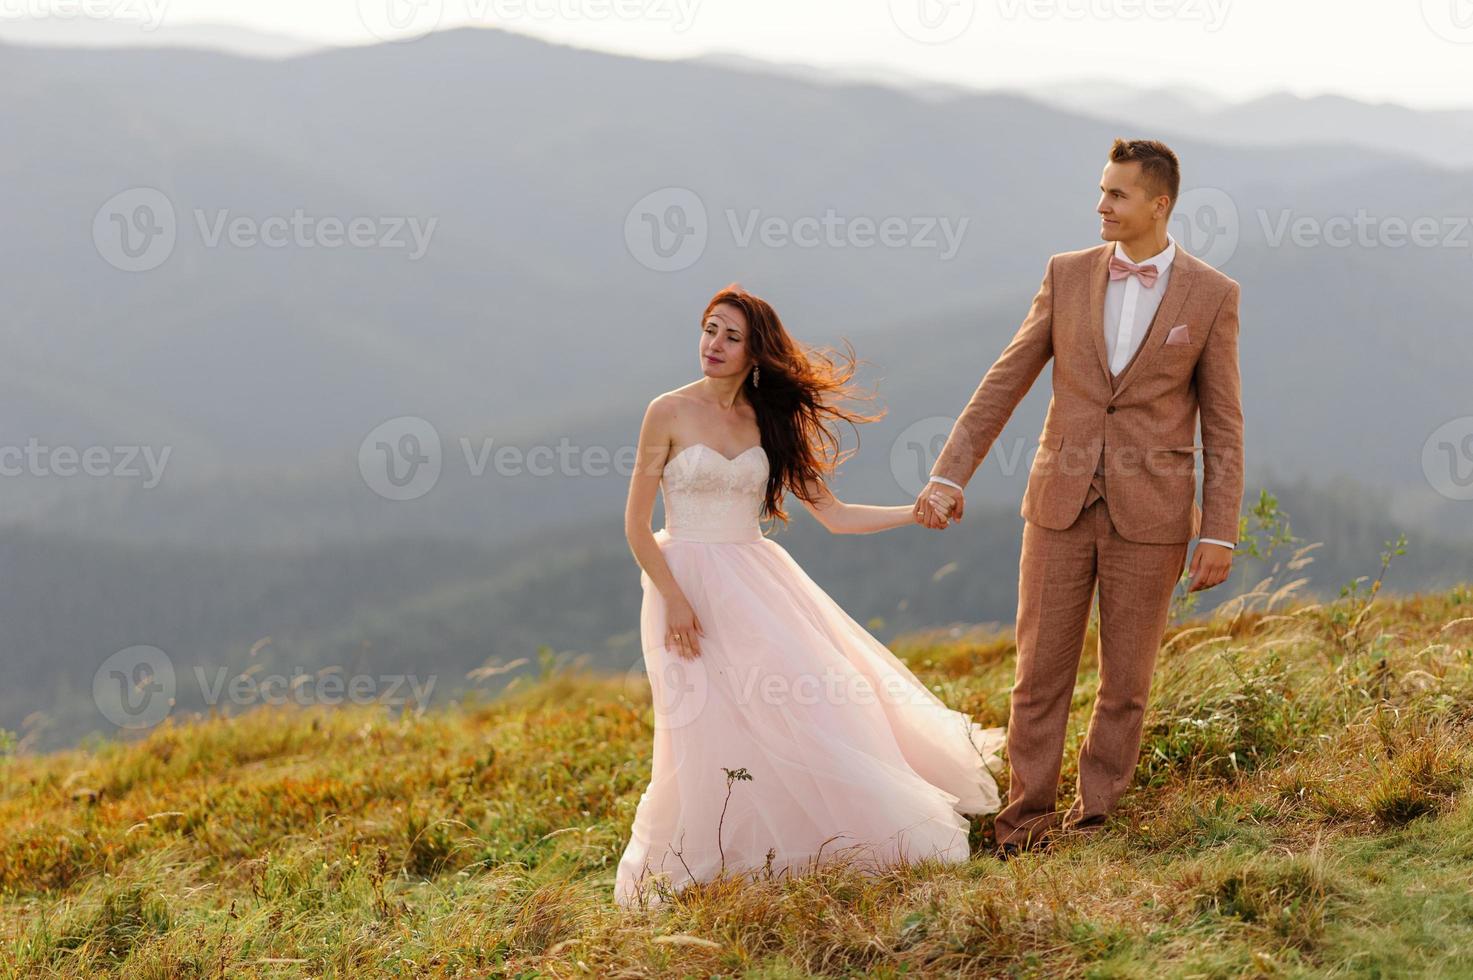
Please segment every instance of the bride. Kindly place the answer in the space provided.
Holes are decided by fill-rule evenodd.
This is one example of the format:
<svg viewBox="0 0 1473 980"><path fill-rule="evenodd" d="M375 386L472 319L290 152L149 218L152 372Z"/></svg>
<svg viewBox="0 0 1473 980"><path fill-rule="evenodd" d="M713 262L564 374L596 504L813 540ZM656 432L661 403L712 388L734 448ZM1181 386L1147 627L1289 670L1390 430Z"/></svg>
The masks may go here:
<svg viewBox="0 0 1473 980"><path fill-rule="evenodd" d="M853 360L844 368L793 341L770 304L734 284L717 293L704 311L699 347L702 378L653 400L644 417L626 511L626 536L642 572L641 638L654 702L653 775L638 804L614 884L619 905L658 904L685 885L728 873L797 874L832 857L869 870L926 858L955 862L969 859L967 814L991 814L1001 808L992 772L1000 767L1003 728L985 729L932 694L897 657L838 606L758 524L764 516L784 521L783 494L790 490L828 531L838 534L872 533L915 523L913 505L875 506L843 503L824 482L842 458L832 423L874 421L835 404L852 393ZM656 488L663 490L666 527L650 532Z"/></svg>

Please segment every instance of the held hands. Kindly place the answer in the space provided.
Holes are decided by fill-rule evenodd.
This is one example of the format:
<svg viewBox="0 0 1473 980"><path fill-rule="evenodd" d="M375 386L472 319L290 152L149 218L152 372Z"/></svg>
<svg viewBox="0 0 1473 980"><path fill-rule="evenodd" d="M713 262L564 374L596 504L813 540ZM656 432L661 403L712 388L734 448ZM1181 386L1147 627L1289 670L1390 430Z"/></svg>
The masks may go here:
<svg viewBox="0 0 1473 980"><path fill-rule="evenodd" d="M919 493L913 511L913 515L915 522L932 529L942 529L948 527L954 522L958 523L962 520L965 504L964 495L960 490L935 482L929 482Z"/></svg>
<svg viewBox="0 0 1473 980"><path fill-rule="evenodd" d="M668 604L667 623L667 646L683 659L694 659L700 655L699 636L704 636L704 630L688 601L682 597Z"/></svg>
<svg viewBox="0 0 1473 980"><path fill-rule="evenodd" d="M1192 592L1213 587L1226 580L1231 569L1233 550L1218 544L1199 541L1194 551L1190 565L1191 578L1187 591Z"/></svg>

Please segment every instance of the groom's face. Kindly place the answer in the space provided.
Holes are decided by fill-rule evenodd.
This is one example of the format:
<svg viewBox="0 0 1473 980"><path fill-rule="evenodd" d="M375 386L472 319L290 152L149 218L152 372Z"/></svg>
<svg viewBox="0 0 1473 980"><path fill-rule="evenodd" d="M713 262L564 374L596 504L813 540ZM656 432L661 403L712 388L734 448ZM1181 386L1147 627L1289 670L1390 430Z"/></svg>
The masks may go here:
<svg viewBox="0 0 1473 980"><path fill-rule="evenodd" d="M1160 208L1157 196L1141 183L1141 165L1138 161L1112 162L1106 165L1102 174L1100 189L1101 193L1097 209L1101 219L1100 233L1103 241L1131 241L1150 234Z"/></svg>

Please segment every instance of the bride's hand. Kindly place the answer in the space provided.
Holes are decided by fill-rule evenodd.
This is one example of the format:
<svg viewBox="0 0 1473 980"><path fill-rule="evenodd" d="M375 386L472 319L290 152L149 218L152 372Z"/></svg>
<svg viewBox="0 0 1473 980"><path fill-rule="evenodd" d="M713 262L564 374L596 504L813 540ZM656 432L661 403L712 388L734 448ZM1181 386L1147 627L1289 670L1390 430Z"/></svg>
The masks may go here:
<svg viewBox="0 0 1473 980"><path fill-rule="evenodd" d="M962 493L933 482L924 486L918 495L913 511L913 515L915 522L932 529L941 529L961 521L964 504Z"/></svg>
<svg viewBox="0 0 1473 980"><path fill-rule="evenodd" d="M668 605L667 645L684 659L692 659L700 655L699 637L704 635L704 630L688 601L682 598Z"/></svg>

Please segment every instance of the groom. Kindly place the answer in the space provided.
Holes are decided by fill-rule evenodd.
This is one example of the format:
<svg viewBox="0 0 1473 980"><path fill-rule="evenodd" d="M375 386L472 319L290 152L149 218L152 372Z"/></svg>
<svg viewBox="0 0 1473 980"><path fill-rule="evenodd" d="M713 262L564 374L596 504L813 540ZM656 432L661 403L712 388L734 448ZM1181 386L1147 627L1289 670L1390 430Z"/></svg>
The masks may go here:
<svg viewBox="0 0 1473 980"><path fill-rule="evenodd" d="M1002 855L1047 844L1054 830L1098 830L1131 782L1139 756L1143 716L1174 587L1184 570L1189 540L1196 536L1189 591L1214 587L1229 576L1243 490L1243 423L1238 362L1239 284L1181 249L1166 230L1181 185L1177 156L1158 140L1115 140L1103 172L1099 205L1103 246L1052 255L1030 311L1014 337L985 375L957 421L915 505L915 520L935 529L963 519L964 487L1047 362L1053 359L1051 400L1020 511L1024 519L1016 625L1017 663L1007 741L1012 776L1008 802L995 821ZM1096 587L1099 601L1099 690L1079 757L1078 795L1067 813L1056 812L1064 740L1081 651ZM1196 505L1195 453L1203 454L1203 505ZM1199 412L1203 441L1193 444Z"/></svg>

